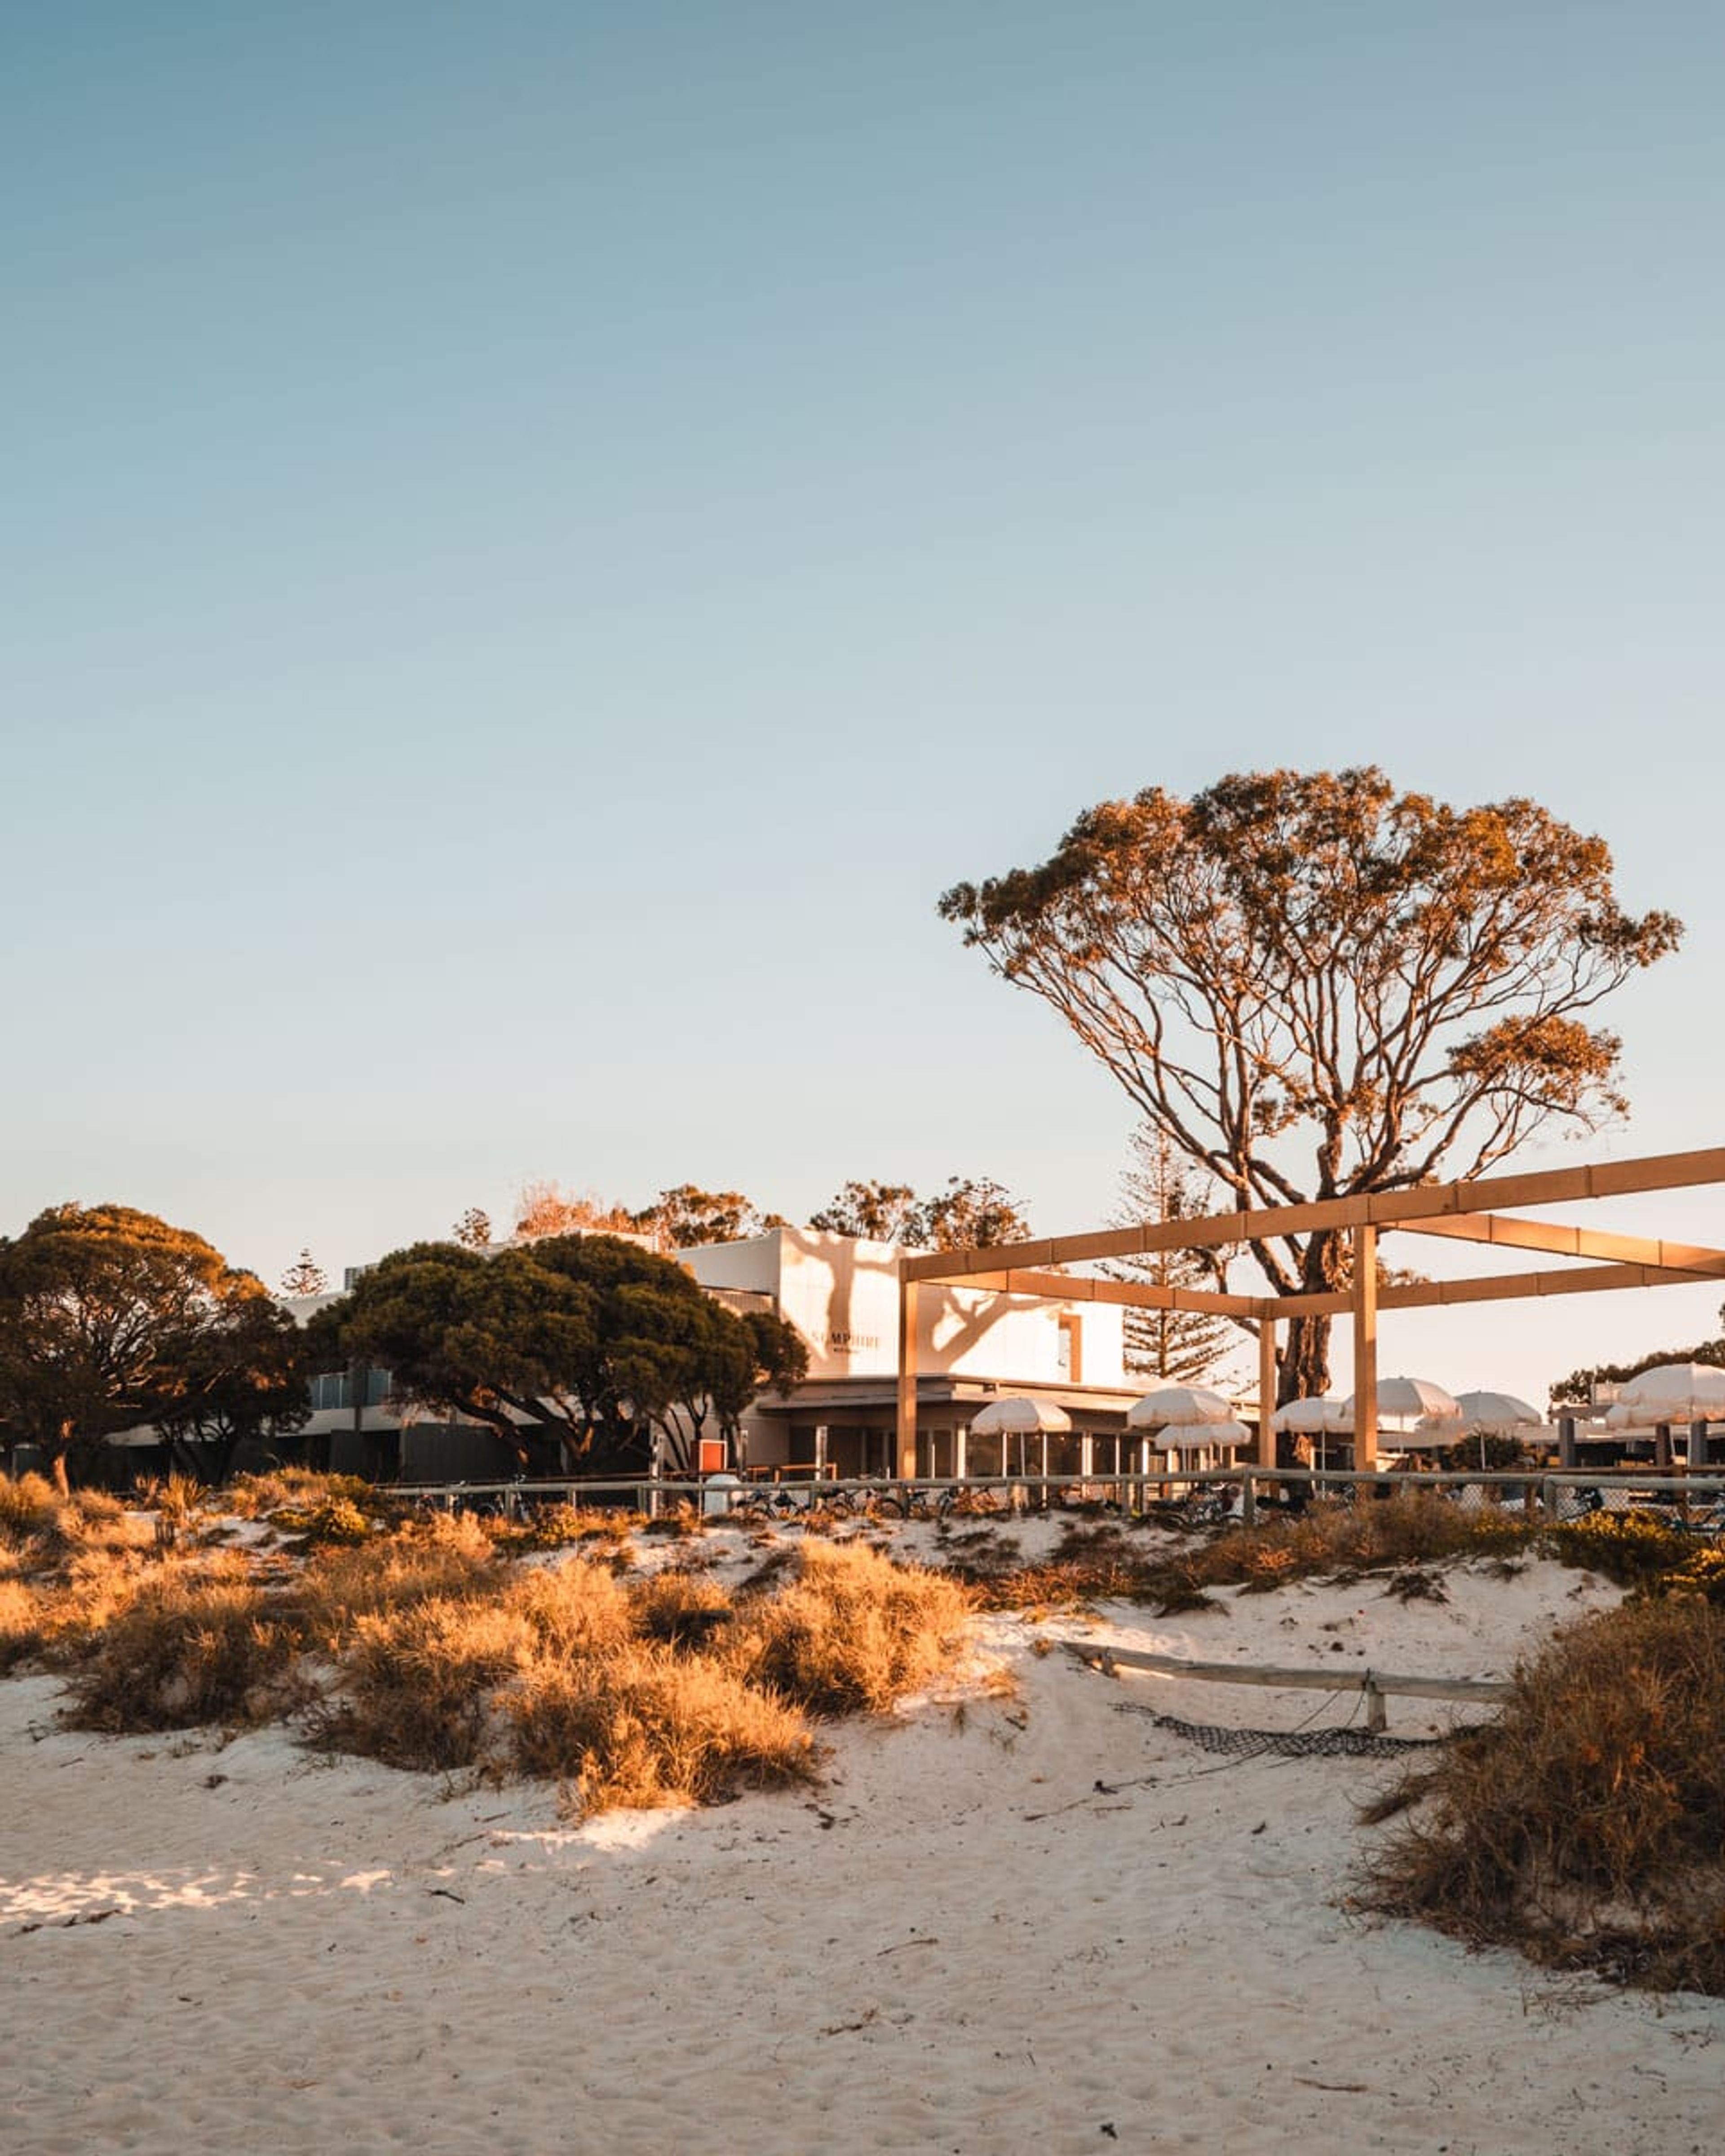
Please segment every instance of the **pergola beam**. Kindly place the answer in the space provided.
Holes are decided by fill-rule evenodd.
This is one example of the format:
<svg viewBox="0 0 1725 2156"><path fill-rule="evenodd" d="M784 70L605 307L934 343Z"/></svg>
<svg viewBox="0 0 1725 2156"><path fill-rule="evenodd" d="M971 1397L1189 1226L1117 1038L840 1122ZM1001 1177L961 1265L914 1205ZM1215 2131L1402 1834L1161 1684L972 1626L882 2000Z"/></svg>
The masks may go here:
<svg viewBox="0 0 1725 2156"><path fill-rule="evenodd" d="M1725 1251L1713 1248L1590 1229L1558 1223L1510 1219L1497 1214L1466 1214L1399 1224L1408 1232L1553 1255L1630 1264L1699 1279L1725 1276Z"/></svg>
<svg viewBox="0 0 1725 2156"><path fill-rule="evenodd" d="M960 1281L971 1273L1022 1267L1043 1268L1091 1260L1194 1248L1212 1248L1321 1229L1348 1229L1366 1225L1388 1228L1501 1209L1579 1201L1725 1182L1725 1147L1623 1162L1364 1194L1001 1245L988 1249L930 1253L900 1261L906 1279Z"/></svg>
<svg viewBox="0 0 1725 2156"><path fill-rule="evenodd" d="M943 1284L968 1289L1022 1295L1060 1301L1087 1301L1155 1309L1186 1311L1247 1318L1257 1317L1264 1298L1220 1291L1158 1286L1009 1267L968 1276L962 1281Z"/></svg>
<svg viewBox="0 0 1725 2156"><path fill-rule="evenodd" d="M1378 1290L1378 1310L1422 1308L1461 1302L1529 1298L1622 1289L1696 1284L1696 1275L1641 1265L1592 1265L1574 1270L1527 1271L1449 1281L1431 1281L1385 1286ZM1267 1308L1281 1317L1348 1315L1354 1307L1353 1296L1346 1290L1260 1299L1260 1312Z"/></svg>
<svg viewBox="0 0 1725 2156"><path fill-rule="evenodd" d="M1271 1460L1276 1323L1301 1316L1352 1316L1355 1336L1356 1466L1375 1460L1377 1314L1385 1311L1677 1285L1725 1278L1725 1250L1502 1217L1502 1209L1725 1183L1725 1147L1518 1175L1494 1177L994 1246L901 1258L899 1438L901 1474L915 1473L916 1298L918 1283L937 1283L1055 1300L1194 1311L1255 1320L1260 1328L1260 1460ZM1199 1248L1213 1250L1319 1230L1348 1231L1353 1245L1353 1276L1348 1290L1283 1296L1251 1296L1069 1276L1052 1269L1095 1260ZM1393 1229L1582 1260L1563 1270L1535 1270L1456 1280L1378 1285L1376 1255L1379 1231Z"/></svg>

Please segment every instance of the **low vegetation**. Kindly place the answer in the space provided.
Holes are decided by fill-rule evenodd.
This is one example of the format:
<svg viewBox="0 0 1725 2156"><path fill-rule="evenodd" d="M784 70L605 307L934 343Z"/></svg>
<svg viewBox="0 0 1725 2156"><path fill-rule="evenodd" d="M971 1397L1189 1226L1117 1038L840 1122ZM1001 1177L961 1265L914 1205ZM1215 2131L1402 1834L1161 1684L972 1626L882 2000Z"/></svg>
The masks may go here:
<svg viewBox="0 0 1725 2156"><path fill-rule="evenodd" d="M1178 1539L1154 1523L1073 1517L1044 1558L1028 1557L1029 1523L953 1520L937 1535L937 1568L904 1567L859 1538L756 1539L761 1561L742 1576L714 1567L711 1522L680 1513L649 1536L631 1515L555 1508L511 1522L463 1514L407 1517L363 1486L295 1473L244 1485L242 1526L229 1501L163 1489L150 1516L87 1492L68 1498L38 1476L0 1482L0 1671L33 1667L64 1673L69 1722L114 1732L288 1720L313 1744L418 1769L557 1780L575 1815L622 1805L697 1804L818 1779L824 1719L884 1711L957 1666L970 1611L1132 1599L1167 1610L1311 1576L1387 1575L1393 1592L1442 1592L1432 1567L1454 1557L1512 1563L1538 1548L1627 1587L1624 1609L1567 1631L1522 1672L1505 1712L1386 1795L1376 1815L1397 1820L1363 1892L1371 1907L1628 1982L1725 1989L1725 1553L1651 1513L1599 1513L1553 1528L1490 1505L1470 1511L1418 1490ZM351 1507L361 1522L349 1535L318 1532Z"/></svg>
<svg viewBox="0 0 1725 2156"><path fill-rule="evenodd" d="M717 1801L744 1789L806 1783L818 1775L819 1717L883 1711L957 1661L970 1600L958 1581L891 1563L870 1548L816 1543L727 1588L702 1563L699 1516L670 1518L669 1563L642 1573L627 1569L629 1517L559 1508L514 1524L458 1514L406 1518L362 1485L296 1474L252 1481L242 1491L244 1545L221 1543L181 1494L162 1491L153 1522L110 1501L62 1497L44 1481L0 1482L0 1670L28 1663L64 1671L69 1723L113 1733L295 1719L311 1743L407 1768L556 1778L573 1810Z"/></svg>
<svg viewBox="0 0 1725 2156"><path fill-rule="evenodd" d="M999 1563L993 1539L971 1553L953 1536L953 1562L973 1578L990 1606L1026 1608L1113 1598L1147 1604L1165 1613L1203 1605L1210 1589L1235 1587L1260 1593L1304 1577L1346 1577L1413 1567L1461 1555L1511 1556L1531 1544L1536 1529L1520 1516L1490 1506L1468 1511L1429 1491L1399 1490L1385 1499L1354 1504L1319 1501L1301 1512L1230 1528L1209 1539L1172 1542L1157 1527L1111 1522L1070 1524L1048 1558L1034 1564Z"/></svg>
<svg viewBox="0 0 1725 2156"><path fill-rule="evenodd" d="M1407 1816L1372 1866L1363 1899L1378 1911L1420 1918L1471 1942L1513 1945L1543 1964L1592 1970L1646 1988L1725 1990L1725 1610L1690 1594L1640 1598L1567 1630L1516 1675L1513 1695L1494 1721L1450 1743L1430 1773L1404 1781L1373 1809L1373 1817Z"/></svg>

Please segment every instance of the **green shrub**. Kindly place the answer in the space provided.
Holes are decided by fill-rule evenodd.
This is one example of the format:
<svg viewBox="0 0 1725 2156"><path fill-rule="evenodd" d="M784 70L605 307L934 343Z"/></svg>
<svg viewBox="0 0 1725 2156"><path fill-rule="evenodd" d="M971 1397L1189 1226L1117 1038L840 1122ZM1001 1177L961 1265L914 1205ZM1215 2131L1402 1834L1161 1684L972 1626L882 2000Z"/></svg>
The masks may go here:
<svg viewBox="0 0 1725 2156"><path fill-rule="evenodd" d="M1563 1563L1596 1572L1621 1585L1640 1585L1680 1568L1695 1552L1690 1537L1664 1518L1645 1511L1634 1509L1623 1512L1598 1511L1571 1522L1553 1525L1544 1531L1547 1544Z"/></svg>

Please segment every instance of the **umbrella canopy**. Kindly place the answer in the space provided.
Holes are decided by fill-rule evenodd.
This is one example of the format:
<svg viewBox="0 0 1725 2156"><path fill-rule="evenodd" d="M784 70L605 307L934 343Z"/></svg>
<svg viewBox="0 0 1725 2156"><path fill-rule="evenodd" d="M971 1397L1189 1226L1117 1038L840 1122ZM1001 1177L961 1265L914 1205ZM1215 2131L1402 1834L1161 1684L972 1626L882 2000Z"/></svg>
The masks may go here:
<svg viewBox="0 0 1725 2156"><path fill-rule="evenodd" d="M1353 1431L1352 1401L1338 1399L1308 1397L1291 1401L1275 1411L1271 1426L1276 1431L1305 1435L1348 1435Z"/></svg>
<svg viewBox="0 0 1725 2156"><path fill-rule="evenodd" d="M1643 1372L1622 1385L1618 1403L1606 1419L1619 1428L1630 1424L1645 1426L1661 1422L1686 1423L1693 1420L1725 1419L1725 1369L1709 1365L1688 1363L1661 1365ZM1620 1409L1630 1411L1620 1417Z"/></svg>
<svg viewBox="0 0 1725 2156"><path fill-rule="evenodd" d="M1235 1419L1221 1421L1195 1422L1166 1425L1158 1434L1154 1442L1162 1448L1183 1450L1210 1447L1235 1448L1252 1443L1251 1431Z"/></svg>
<svg viewBox="0 0 1725 2156"><path fill-rule="evenodd" d="M1418 1419L1430 1424L1461 1426L1462 1413L1455 1398L1435 1382L1417 1378L1397 1375L1379 1378L1377 1388L1377 1404L1379 1417L1409 1420ZM1353 1401L1351 1394L1347 1403L1351 1429Z"/></svg>
<svg viewBox="0 0 1725 2156"><path fill-rule="evenodd" d="M971 1419L970 1429L974 1434L1067 1433L1072 1429L1070 1415L1054 1404L1023 1396L1004 1396L988 1403Z"/></svg>
<svg viewBox="0 0 1725 2156"><path fill-rule="evenodd" d="M1171 1384L1144 1396L1132 1404L1125 1416L1128 1428L1153 1430L1169 1425L1225 1423L1233 1419L1233 1409L1224 1396L1204 1388Z"/></svg>
<svg viewBox="0 0 1725 2156"><path fill-rule="evenodd" d="M1466 1391L1455 1397L1466 1430L1471 1433L1510 1433L1521 1429L1543 1427L1546 1419L1536 1407L1516 1396L1491 1390Z"/></svg>

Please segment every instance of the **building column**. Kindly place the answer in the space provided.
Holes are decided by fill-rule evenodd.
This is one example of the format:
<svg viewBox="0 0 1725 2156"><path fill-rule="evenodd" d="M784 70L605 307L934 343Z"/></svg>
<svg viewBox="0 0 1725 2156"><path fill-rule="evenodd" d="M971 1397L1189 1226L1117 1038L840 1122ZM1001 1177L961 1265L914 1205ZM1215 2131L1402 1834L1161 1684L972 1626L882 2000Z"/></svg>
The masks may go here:
<svg viewBox="0 0 1725 2156"><path fill-rule="evenodd" d="M1260 1418L1255 1456L1256 1464L1271 1469L1276 1465L1276 1445L1273 1423L1277 1388L1277 1361L1275 1319L1265 1315L1259 1320L1259 1393Z"/></svg>
<svg viewBox="0 0 1725 2156"><path fill-rule="evenodd" d="M913 1480L916 1473L917 1439L916 1357L917 1347L917 1283L905 1280L901 1270L899 1283L899 1323L896 1440L899 1476Z"/></svg>
<svg viewBox="0 0 1725 2156"><path fill-rule="evenodd" d="M1354 1403L1353 1467L1358 1472L1374 1470L1377 1464L1377 1228L1363 1223L1353 1230L1353 1289Z"/></svg>

